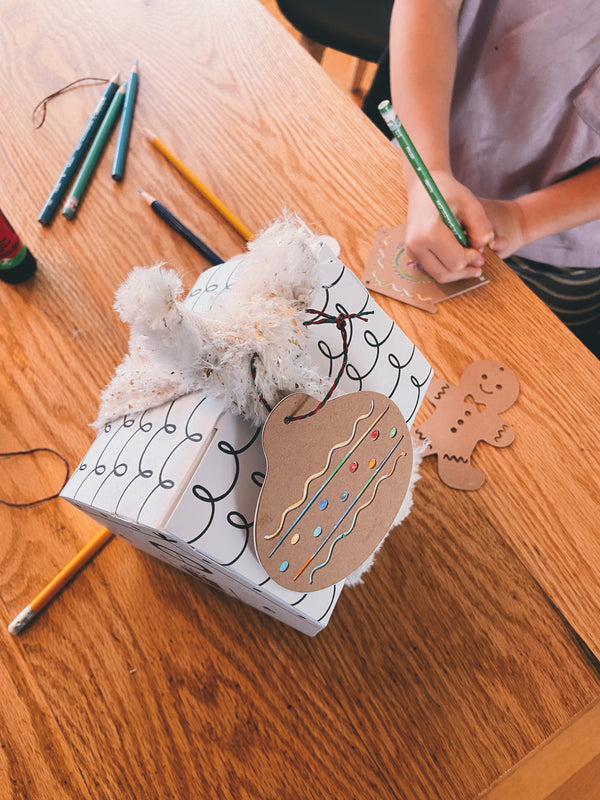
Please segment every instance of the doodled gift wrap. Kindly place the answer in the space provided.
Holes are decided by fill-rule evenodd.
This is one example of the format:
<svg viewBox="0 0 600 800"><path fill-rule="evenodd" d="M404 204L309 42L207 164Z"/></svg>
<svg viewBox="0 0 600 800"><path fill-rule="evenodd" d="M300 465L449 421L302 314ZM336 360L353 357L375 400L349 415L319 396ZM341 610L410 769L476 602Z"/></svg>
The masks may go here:
<svg viewBox="0 0 600 800"><path fill-rule="evenodd" d="M350 393L376 392L393 403L409 431L432 377L432 369L414 345L372 299L361 283L340 261L326 242L297 220L283 220L269 227L248 245L248 251L204 272L184 300L178 276L162 267L136 268L117 293L115 307L131 329L129 350L102 396L96 427L98 435L61 495L139 548L209 582L305 633L313 634L325 627L338 598L346 576L320 589L284 585L272 577L257 557L255 538L257 506L267 470L261 431L271 409L293 394L304 393L323 407L304 425L321 426L337 399ZM399 496L396 521L409 513L418 455L411 469L403 502ZM283 444L283 467L294 475L294 447ZM357 580L373 558L366 552L366 565L357 564ZM303 422L283 426L288 432ZM318 317L328 324L310 324Z"/></svg>

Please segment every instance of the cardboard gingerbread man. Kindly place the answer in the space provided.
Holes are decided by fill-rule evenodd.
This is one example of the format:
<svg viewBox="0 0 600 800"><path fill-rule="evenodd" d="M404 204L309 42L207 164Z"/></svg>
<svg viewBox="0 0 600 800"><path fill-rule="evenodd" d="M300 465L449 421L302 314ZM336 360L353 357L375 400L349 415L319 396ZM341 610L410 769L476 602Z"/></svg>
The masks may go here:
<svg viewBox="0 0 600 800"><path fill-rule="evenodd" d="M519 395L519 382L511 370L492 360L479 360L464 369L458 387L436 378L432 380L426 397L437 407L432 416L414 431L417 436L428 443L424 456L437 455L438 473L442 481L452 488L474 490L480 488L485 481L485 474L471 464L471 456L478 442L483 441L495 447L506 447L514 441L514 431L499 415L513 405Z"/></svg>

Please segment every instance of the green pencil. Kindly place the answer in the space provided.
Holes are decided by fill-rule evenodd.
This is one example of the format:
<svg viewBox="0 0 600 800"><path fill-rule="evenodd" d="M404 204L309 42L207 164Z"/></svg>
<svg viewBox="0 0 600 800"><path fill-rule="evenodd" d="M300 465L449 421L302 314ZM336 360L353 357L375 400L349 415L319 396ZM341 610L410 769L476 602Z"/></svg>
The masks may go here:
<svg viewBox="0 0 600 800"><path fill-rule="evenodd" d="M378 109L387 125L400 145L402 149L438 210L442 219L457 239L463 246L467 247L469 243L465 234L448 205L420 156L408 134L396 114L389 100L384 100L378 105Z"/></svg>
<svg viewBox="0 0 600 800"><path fill-rule="evenodd" d="M79 205L90 181L94 170L101 156L116 120L124 100L127 84L123 83L114 96L93 142L76 179L62 211L63 216L70 220L74 218Z"/></svg>

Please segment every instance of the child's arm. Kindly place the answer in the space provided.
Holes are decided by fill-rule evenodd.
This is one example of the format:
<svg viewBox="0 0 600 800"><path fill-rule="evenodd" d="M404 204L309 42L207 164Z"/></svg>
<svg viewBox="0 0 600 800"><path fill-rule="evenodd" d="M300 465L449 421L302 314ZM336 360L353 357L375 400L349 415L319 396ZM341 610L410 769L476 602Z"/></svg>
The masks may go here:
<svg viewBox="0 0 600 800"><path fill-rule="evenodd" d="M506 258L524 245L546 236L566 230L600 218L600 162L571 177L545 188L523 196L512 201L482 200L483 204L495 230L495 240L493 247L500 257Z"/></svg>
<svg viewBox="0 0 600 800"><path fill-rule="evenodd" d="M392 104L442 193L460 222L465 227L472 247L464 249L457 241L441 219L437 210L409 163L404 160L404 176L409 198L406 245L411 257L415 260L440 283L471 277L480 274L483 259L479 250L494 239L492 227L479 200L452 176L449 153L449 116L456 64L456 26L462 0L396 0L392 13L390 35L390 73L392 93Z"/></svg>

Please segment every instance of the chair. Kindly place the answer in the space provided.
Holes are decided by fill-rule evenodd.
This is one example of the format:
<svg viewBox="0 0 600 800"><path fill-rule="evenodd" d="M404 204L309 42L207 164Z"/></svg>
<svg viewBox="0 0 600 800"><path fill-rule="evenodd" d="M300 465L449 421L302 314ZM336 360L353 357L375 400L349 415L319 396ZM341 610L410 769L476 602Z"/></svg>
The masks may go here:
<svg viewBox="0 0 600 800"><path fill-rule="evenodd" d="M317 61L321 61L325 48L330 48L354 56L357 60L352 81L352 91L356 91L359 87L367 62L377 62L388 42L389 26L393 0L373 0L360 2L359 0L276 0L279 10L288 21L300 32L303 45Z"/></svg>

